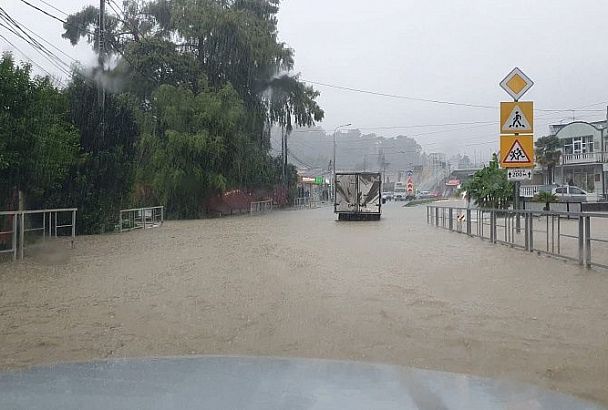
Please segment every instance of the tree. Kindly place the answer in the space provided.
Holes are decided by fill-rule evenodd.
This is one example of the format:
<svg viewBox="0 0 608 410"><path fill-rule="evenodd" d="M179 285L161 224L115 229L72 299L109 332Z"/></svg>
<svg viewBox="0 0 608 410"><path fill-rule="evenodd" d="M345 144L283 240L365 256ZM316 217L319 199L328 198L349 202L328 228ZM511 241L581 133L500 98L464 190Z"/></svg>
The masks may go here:
<svg viewBox="0 0 608 410"><path fill-rule="evenodd" d="M557 196L550 192L545 192L547 191L543 192L539 192L534 199L539 202L544 202L545 206L542 210L549 211L550 209L550 203L558 202L557 201Z"/></svg>
<svg viewBox="0 0 608 410"><path fill-rule="evenodd" d="M70 123L66 115L67 109L67 99L53 86L48 78L32 78L30 65L16 65L10 54L4 54L0 62L0 146L0 198L15 198L17 191L22 192L27 200L26 206L37 206L50 191L61 189L61 185L71 166L75 163L78 150L78 139L76 130ZM4 203L0 206L17 206L13 203Z"/></svg>
<svg viewBox="0 0 608 410"><path fill-rule="evenodd" d="M536 151L536 158L539 163L547 169L547 183L554 184L554 172L555 168L559 163L561 155L561 144L558 137L554 136L547 136L539 138L535 143Z"/></svg>
<svg viewBox="0 0 608 410"><path fill-rule="evenodd" d="M276 174L276 163L270 155L270 128L277 123L289 133L294 126L311 126L325 115L316 102L319 93L299 80L292 72L294 64L293 51L278 40L277 19L279 0L159 0L144 2L140 0L125 0L123 14L106 16L105 49L117 59L117 65L112 71L103 73L104 78L124 78L123 91L136 98L137 108L135 114L140 131L137 156L136 199L153 198L162 201L175 216L186 217L196 216L205 198L225 189L236 187L256 187L276 184L281 174ZM66 19L64 36L74 45L83 39L94 47L99 36L96 17L97 8L88 7Z"/></svg>
<svg viewBox="0 0 608 410"><path fill-rule="evenodd" d="M494 154L492 159L488 165L474 174L473 178L463 184L462 190L466 191L468 195L472 198L477 206L484 208L507 209L513 200L513 184L507 180L507 170L500 169L497 156Z"/></svg>
<svg viewBox="0 0 608 410"><path fill-rule="evenodd" d="M105 123L101 123L101 105L97 86L90 80L75 74L66 92L69 99L69 111L72 122L78 129L80 137L80 158L78 163L72 170L66 179L61 190L51 200L58 205L79 207L77 227L82 233L96 233L112 230L117 218L118 212L122 207L130 204L130 195L133 187L136 147L139 131L133 108L136 104L127 94L107 94L105 105Z"/></svg>
<svg viewBox="0 0 608 410"><path fill-rule="evenodd" d="M158 139L155 143L152 154L149 174L153 176L152 184L169 213L178 217L198 217L205 198L215 193L223 191L231 183L235 182L235 157L242 133L241 126L244 112L241 100L232 87L228 85L216 93L202 84L203 92L196 94L185 88L163 85L153 94L153 109L158 120Z"/></svg>

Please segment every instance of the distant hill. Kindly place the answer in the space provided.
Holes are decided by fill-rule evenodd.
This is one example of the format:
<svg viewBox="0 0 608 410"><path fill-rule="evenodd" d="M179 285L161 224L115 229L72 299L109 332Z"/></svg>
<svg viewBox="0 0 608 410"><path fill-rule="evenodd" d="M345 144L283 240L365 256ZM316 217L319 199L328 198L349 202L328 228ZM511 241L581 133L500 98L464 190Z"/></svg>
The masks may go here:
<svg viewBox="0 0 608 410"><path fill-rule="evenodd" d="M425 160L425 156L422 152L422 148L413 138L402 136L391 138L382 137L375 134L364 134L356 129L342 131L337 134L336 142L337 146L336 155L337 169L342 170L364 170L377 171L381 170L396 172L422 165ZM320 127L294 129L288 139L289 160L300 168L308 168L329 169L332 157L333 143L333 138L331 134ZM271 138L274 155L281 155L281 128L274 128L271 134Z"/></svg>

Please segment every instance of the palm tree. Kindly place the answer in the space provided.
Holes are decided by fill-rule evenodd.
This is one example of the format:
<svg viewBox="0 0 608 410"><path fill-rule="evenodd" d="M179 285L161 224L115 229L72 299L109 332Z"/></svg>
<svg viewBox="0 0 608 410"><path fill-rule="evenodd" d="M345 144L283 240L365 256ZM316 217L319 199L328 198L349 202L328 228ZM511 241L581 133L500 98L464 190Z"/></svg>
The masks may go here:
<svg viewBox="0 0 608 410"><path fill-rule="evenodd" d="M536 158L539 163L547 169L548 181L550 184L554 183L554 170L560 159L561 155L561 144L558 137L554 136L546 136L540 138L535 142L536 150Z"/></svg>
<svg viewBox="0 0 608 410"><path fill-rule="evenodd" d="M550 203L558 202L557 201L557 196L550 192L540 192L536 195L535 200L539 202L545 202L545 207L542 209L545 211L549 211L550 209Z"/></svg>

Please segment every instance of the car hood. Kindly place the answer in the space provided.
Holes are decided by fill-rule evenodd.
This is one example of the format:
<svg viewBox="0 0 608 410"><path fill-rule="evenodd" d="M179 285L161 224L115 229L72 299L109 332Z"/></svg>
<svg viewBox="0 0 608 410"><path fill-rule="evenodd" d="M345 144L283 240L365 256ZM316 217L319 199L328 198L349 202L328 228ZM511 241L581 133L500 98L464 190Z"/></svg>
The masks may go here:
<svg viewBox="0 0 608 410"><path fill-rule="evenodd" d="M176 358L119 360L57 365L0 374L0 408L21 409L272 409L480 409L600 409L601 407L561 394L514 382L379 364L303 359L204 356Z"/></svg>

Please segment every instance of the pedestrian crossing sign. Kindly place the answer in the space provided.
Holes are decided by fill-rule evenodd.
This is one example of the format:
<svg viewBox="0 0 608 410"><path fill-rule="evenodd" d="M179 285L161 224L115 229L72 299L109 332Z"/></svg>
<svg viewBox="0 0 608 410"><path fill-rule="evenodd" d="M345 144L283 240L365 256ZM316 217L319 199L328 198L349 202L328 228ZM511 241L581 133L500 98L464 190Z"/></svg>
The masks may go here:
<svg viewBox="0 0 608 410"><path fill-rule="evenodd" d="M501 148L500 152L501 164L502 168L521 168L534 167L534 152L533 135L504 135L500 137L501 143Z"/></svg>
<svg viewBox="0 0 608 410"><path fill-rule="evenodd" d="M519 102L500 102L500 115L501 133L503 134L520 133L528 134L533 132L533 101L521 101Z"/></svg>

